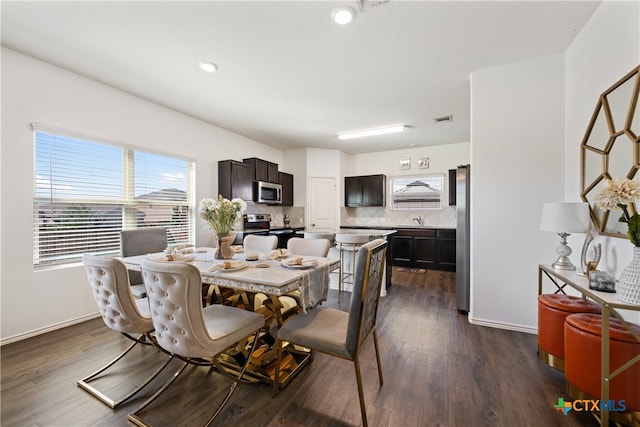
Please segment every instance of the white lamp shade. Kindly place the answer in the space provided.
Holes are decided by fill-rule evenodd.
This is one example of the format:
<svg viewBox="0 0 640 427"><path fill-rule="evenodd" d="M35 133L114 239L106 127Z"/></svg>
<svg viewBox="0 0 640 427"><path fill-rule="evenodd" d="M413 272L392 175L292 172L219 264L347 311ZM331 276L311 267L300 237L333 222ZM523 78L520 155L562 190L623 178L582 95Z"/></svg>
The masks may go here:
<svg viewBox="0 0 640 427"><path fill-rule="evenodd" d="M580 202L574 203L568 202L554 203L544 203L543 205L539 228L543 231L550 231L558 233L588 233L590 226L590 222L589 207L588 203Z"/></svg>

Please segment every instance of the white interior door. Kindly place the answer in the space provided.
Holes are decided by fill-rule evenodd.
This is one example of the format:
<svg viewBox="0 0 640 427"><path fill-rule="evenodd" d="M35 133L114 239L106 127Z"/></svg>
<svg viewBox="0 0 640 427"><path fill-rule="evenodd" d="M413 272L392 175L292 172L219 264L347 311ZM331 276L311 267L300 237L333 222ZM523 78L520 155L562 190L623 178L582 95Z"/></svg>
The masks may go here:
<svg viewBox="0 0 640 427"><path fill-rule="evenodd" d="M338 209L336 190L336 178L332 177L309 177L308 207L308 220L306 228L311 230L324 229L334 230L338 228L336 220Z"/></svg>

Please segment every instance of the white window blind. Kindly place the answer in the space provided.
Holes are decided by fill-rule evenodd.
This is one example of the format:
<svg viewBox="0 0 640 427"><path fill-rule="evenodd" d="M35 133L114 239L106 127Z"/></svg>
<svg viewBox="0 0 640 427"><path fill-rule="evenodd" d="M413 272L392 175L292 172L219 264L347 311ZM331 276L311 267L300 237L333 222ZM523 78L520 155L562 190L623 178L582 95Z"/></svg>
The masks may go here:
<svg viewBox="0 0 640 427"><path fill-rule="evenodd" d="M83 253L119 254L120 231L124 229L158 226L167 228L169 244L193 243L195 218L194 175L194 164L188 160L150 153L39 129L34 126L35 145L34 214L34 240L33 263L38 266L79 261Z"/></svg>

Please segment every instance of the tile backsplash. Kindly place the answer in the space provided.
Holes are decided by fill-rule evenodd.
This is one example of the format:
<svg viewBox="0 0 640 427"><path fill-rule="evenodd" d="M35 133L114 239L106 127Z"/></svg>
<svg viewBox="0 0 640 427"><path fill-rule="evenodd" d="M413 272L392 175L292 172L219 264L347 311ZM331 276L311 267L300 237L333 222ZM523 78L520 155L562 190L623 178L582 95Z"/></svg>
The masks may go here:
<svg viewBox="0 0 640 427"><path fill-rule="evenodd" d="M340 208L340 226L383 227L412 226L418 225L412 218L422 217L424 226L451 228L456 228L456 206L443 206L442 209L432 210L392 210L384 207ZM290 207L282 207L262 205L249 205L246 213L269 213L272 219L270 227L282 227L284 223L284 214L289 214L291 227L304 227L305 207L298 206ZM242 223L238 222L235 229L242 229Z"/></svg>
<svg viewBox="0 0 640 427"><path fill-rule="evenodd" d="M341 208L341 225L346 226L386 227L407 226L414 226L418 223L412 219L422 216L423 220L423 225L435 227L456 228L456 210L455 206L443 206L442 209L432 210L391 210L385 207Z"/></svg>
<svg viewBox="0 0 640 427"><path fill-rule="evenodd" d="M271 206L254 204L248 206L246 213L250 214L261 213L267 213L271 215L271 227L282 227L284 224L284 215L288 213L290 220L290 227L304 227L305 208L299 206L287 207ZM242 228L242 221L236 224L237 230Z"/></svg>

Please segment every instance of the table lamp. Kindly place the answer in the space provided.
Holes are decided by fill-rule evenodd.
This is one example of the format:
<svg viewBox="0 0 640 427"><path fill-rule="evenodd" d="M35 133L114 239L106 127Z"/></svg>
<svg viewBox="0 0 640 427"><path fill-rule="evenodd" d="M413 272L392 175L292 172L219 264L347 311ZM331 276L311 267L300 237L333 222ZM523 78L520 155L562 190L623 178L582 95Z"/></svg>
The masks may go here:
<svg viewBox="0 0 640 427"><path fill-rule="evenodd" d="M544 202L540 222L540 230L556 232L561 238L560 244L556 250L558 258L552 265L553 269L564 270L576 270L576 268L569 259L572 252L571 248L567 244L567 237L572 233L587 233L590 228L590 222L589 207L588 203L580 202L573 203L571 202L545 203Z"/></svg>

